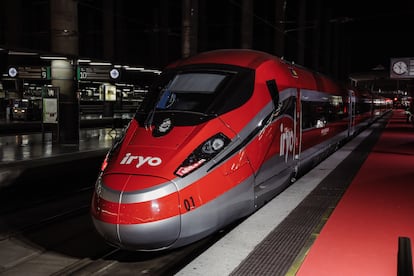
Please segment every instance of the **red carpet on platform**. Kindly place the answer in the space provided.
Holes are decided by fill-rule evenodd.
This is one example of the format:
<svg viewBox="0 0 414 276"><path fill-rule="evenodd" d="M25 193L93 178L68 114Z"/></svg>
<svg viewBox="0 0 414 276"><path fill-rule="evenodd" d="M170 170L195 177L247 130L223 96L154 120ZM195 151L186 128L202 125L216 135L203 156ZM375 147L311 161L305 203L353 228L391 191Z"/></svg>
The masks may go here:
<svg viewBox="0 0 414 276"><path fill-rule="evenodd" d="M397 275L398 237L408 237L411 241L411 247L414 248L414 128L412 124L408 124L403 110L395 110L376 144L337 206L309 251L296 275L300 276L367 275L383 276Z"/></svg>

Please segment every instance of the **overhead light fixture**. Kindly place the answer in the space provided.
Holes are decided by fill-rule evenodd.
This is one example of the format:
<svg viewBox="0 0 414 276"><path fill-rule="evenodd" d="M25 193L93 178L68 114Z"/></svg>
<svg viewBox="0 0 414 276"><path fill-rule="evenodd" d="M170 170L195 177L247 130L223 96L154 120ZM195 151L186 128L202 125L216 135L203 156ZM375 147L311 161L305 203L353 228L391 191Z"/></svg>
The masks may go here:
<svg viewBox="0 0 414 276"><path fill-rule="evenodd" d="M92 61L89 59L78 59L78 63L88 63Z"/></svg>
<svg viewBox="0 0 414 276"><path fill-rule="evenodd" d="M142 67L141 67L125 67L125 70L138 71L142 71L146 69Z"/></svg>
<svg viewBox="0 0 414 276"><path fill-rule="evenodd" d="M162 73L162 71L153 69L145 69L141 71L143 72L147 72L151 73L160 74Z"/></svg>
<svg viewBox="0 0 414 276"><path fill-rule="evenodd" d="M109 66L113 64L109 62L91 62L88 64L92 65L103 66Z"/></svg>
<svg viewBox="0 0 414 276"><path fill-rule="evenodd" d="M62 56L40 56L41 59L48 60L67 60L67 58Z"/></svg>
<svg viewBox="0 0 414 276"><path fill-rule="evenodd" d="M8 54L11 55L15 55L30 56L34 56L39 54L34 52L30 52L14 51L9 51Z"/></svg>

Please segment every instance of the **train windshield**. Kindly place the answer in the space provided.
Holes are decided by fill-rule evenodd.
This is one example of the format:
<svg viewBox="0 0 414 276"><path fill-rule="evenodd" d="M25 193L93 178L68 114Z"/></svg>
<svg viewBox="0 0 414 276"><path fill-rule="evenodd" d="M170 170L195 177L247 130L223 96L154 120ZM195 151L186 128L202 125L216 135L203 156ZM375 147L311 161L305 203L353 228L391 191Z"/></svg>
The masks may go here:
<svg viewBox="0 0 414 276"><path fill-rule="evenodd" d="M185 70L172 70L161 75L159 79L154 83L151 89L141 105L138 109L135 117L139 122L148 121L148 117L152 122L152 117L162 117L167 116L176 118L175 122L179 124L188 124L199 123L229 111L240 106L250 98L253 92L254 80L254 71L250 69L235 67L225 67L227 68L213 69L209 68L203 69L197 68L193 68Z"/></svg>
<svg viewBox="0 0 414 276"><path fill-rule="evenodd" d="M167 110L188 111L201 113L205 113L213 100L215 92L226 77L226 75L207 73L186 73L184 74L178 74L162 89L159 100L156 106L156 110Z"/></svg>

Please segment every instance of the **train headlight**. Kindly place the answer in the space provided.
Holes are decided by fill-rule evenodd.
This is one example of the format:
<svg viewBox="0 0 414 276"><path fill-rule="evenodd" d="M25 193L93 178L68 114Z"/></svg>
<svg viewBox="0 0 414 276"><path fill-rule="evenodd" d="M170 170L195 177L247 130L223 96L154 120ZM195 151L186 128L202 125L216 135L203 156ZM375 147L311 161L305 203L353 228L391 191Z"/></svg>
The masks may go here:
<svg viewBox="0 0 414 276"><path fill-rule="evenodd" d="M218 133L210 138L204 142L193 151L179 167L175 172L175 175L183 177L194 171L213 158L220 152L230 143L230 139L222 133Z"/></svg>

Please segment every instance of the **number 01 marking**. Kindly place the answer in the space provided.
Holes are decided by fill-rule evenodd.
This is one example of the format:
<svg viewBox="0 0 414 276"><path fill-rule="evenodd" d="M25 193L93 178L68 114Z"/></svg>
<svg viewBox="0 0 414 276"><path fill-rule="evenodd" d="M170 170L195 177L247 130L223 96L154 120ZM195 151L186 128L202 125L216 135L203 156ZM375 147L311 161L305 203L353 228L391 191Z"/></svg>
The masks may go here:
<svg viewBox="0 0 414 276"><path fill-rule="evenodd" d="M187 211L191 211L190 210L195 208L195 203L193 197L190 196L188 199L184 199L184 206Z"/></svg>

